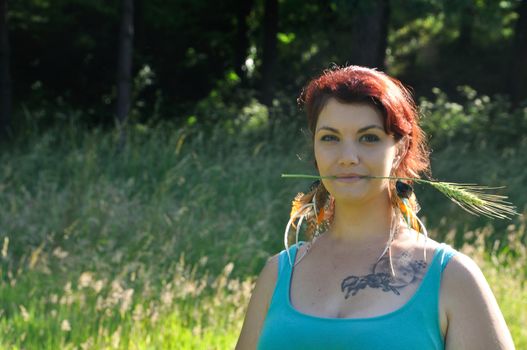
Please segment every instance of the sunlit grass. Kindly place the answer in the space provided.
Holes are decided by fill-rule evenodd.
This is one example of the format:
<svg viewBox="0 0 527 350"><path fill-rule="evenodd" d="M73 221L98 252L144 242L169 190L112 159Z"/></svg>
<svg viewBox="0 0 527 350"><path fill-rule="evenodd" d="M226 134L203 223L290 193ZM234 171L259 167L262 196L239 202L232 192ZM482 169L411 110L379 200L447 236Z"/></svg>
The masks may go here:
<svg viewBox="0 0 527 350"><path fill-rule="evenodd" d="M244 307L248 302L254 282L250 277L242 281L230 277L234 264L228 264L219 276L210 280L206 277L196 278L181 259L175 270L166 275L172 278L151 289L146 288L139 294L120 280L98 280L92 272L84 272L78 278L51 292L40 290L40 286L54 288L46 274L41 272L27 272L11 284L3 283L0 288L2 292L2 318L0 322L0 335L2 348L62 349L132 349L163 348L196 349L206 348L223 349L231 348L236 340L243 319Z"/></svg>
<svg viewBox="0 0 527 350"><path fill-rule="evenodd" d="M472 257L478 264L482 270L497 300L514 340L517 349L527 349L527 330L524 326L527 322L527 247L524 242L526 235L525 218L520 226L510 225L507 230L508 235L504 237L506 245L502 252L492 251L485 251L484 239L492 233L492 229L488 227L481 230L467 232L467 235L476 237L476 242L472 244L465 244L460 250ZM496 242L496 248L500 242Z"/></svg>
<svg viewBox="0 0 527 350"><path fill-rule="evenodd" d="M247 136L239 132L227 133L219 129L209 133L168 124L131 129L128 148L121 154L114 152L115 134L98 130L88 132L74 129L52 130L0 155L0 247L0 349L230 349L234 347L257 274L268 256L281 250L281 239L291 200L297 192L305 189L307 183L285 181L279 177L282 172L312 172L308 148L296 129L278 125L275 131ZM527 334L523 326L527 321L525 222L518 222L501 233L491 227L465 232L465 240L472 243L462 249L478 261L498 299L518 348L527 348ZM502 243L494 250L487 248L499 236ZM459 222L448 222L439 229L453 228ZM431 228L431 236L439 237L445 234ZM455 234L445 236L445 240L454 244Z"/></svg>
<svg viewBox="0 0 527 350"><path fill-rule="evenodd" d="M174 270L166 274L167 279L159 287L145 288L139 293L117 279L110 281L105 279L99 280L96 273L84 272L77 278L60 287L52 283L47 274L40 272L26 272L16 281L2 284L2 319L0 323L1 348L30 349L138 349L161 348L196 349L231 349L235 345L254 283L254 278L247 278L242 281L231 276L234 265L229 263L216 278L210 279L206 276L196 276L183 260L179 260ZM520 230L516 229L509 234L515 255L490 255L484 251L483 239L478 239L475 244L460 249L479 263L497 298L519 350L527 345L527 332L523 326L527 320L527 289L524 281L527 256L525 246L518 241ZM471 233L483 238L489 230L480 230ZM56 288L55 292L47 292L40 287Z"/></svg>

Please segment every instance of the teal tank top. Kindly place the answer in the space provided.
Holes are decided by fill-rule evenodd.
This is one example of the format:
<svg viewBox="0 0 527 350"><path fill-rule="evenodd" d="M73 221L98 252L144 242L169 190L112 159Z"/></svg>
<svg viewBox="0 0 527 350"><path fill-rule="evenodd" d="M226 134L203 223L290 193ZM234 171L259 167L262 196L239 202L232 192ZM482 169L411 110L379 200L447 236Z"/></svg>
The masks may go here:
<svg viewBox="0 0 527 350"><path fill-rule="evenodd" d="M286 251L282 250L279 255L277 282L275 288L257 346L257 350L286 349L317 349L366 349L370 350L383 349L395 350L400 349L444 349L444 340L441 335L439 316L439 292L441 275L450 258L457 252L444 242L436 249L428 270L413 296L399 309L379 316L367 318L328 318L314 316L302 313L294 309L290 301L290 285L292 269ZM304 241L290 247L291 261L295 261L297 249Z"/></svg>

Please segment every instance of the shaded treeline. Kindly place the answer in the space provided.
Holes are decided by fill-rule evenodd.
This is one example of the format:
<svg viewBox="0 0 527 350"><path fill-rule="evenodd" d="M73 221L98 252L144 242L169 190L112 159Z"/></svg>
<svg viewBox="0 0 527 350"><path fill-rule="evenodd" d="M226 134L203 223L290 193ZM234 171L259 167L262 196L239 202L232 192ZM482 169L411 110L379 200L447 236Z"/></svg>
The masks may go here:
<svg viewBox="0 0 527 350"><path fill-rule="evenodd" d="M11 92L10 69L10 51L9 53L10 46L8 40L7 11L7 0L0 0L0 137L4 136L10 133L11 125Z"/></svg>
<svg viewBox="0 0 527 350"><path fill-rule="evenodd" d="M235 101L241 89L247 91L269 107L274 99L284 97L293 100L308 79L332 64L360 64L385 70L414 87L417 95L429 95L432 87L439 86L449 94L459 85L469 85L486 94L509 94L515 107L526 97L527 63L527 0L498 1L382 0L369 1L229 0L216 2L201 0L126 0L110 2L99 0L0 0L0 68L1 130L5 131L18 118L11 116L11 105L15 116L23 108L70 107L84 110L82 119L93 124L113 125L115 116L123 123L130 108L135 108L142 119L148 119L155 108L161 118L188 118L198 103L216 91L227 80L236 82L228 92L222 91L222 99ZM46 122L56 122L50 116Z"/></svg>

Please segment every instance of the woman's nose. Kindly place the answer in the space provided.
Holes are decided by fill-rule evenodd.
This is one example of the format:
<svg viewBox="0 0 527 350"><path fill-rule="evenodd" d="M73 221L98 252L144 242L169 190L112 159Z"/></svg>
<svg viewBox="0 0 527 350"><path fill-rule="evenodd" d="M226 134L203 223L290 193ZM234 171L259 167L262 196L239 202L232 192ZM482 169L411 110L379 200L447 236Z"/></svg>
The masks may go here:
<svg viewBox="0 0 527 350"><path fill-rule="evenodd" d="M359 158L357 150L352 146L345 146L347 147L343 147L342 152L339 159L339 165L343 165L342 166L350 164L358 164L359 162Z"/></svg>

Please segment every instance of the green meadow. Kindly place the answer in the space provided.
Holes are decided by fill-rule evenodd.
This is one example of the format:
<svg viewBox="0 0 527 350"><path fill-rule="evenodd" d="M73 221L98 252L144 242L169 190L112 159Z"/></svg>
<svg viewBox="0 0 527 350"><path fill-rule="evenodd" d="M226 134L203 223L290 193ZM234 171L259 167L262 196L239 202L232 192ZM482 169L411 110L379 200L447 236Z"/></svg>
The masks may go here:
<svg viewBox="0 0 527 350"><path fill-rule="evenodd" d="M294 195L308 187L309 181L280 178L281 173L314 173L308 136L301 116L279 117L270 127L266 122L270 115L263 106L253 103L244 108L236 121L215 126L202 126L191 117L186 125L164 122L132 125L128 130L126 147L119 152L115 146L119 137L117 131L79 126L75 120L65 118L63 125L45 129L28 128L17 141L1 152L0 183L0 349L232 349L236 343L255 280L267 257L283 249L283 234ZM415 188L423 209L418 214L423 217L433 238L449 243L478 262L498 300L518 349L527 349L527 240L525 216L508 221L479 218L466 213L441 195L424 188ZM436 101L421 104L428 118L422 122L433 136L432 171L437 179L508 187L500 192L509 196L521 212L526 213L525 167L526 139L515 140L510 148L499 144L508 137L507 130L489 132L473 126L471 116L482 113L473 97L469 105L444 104L438 91Z"/></svg>

